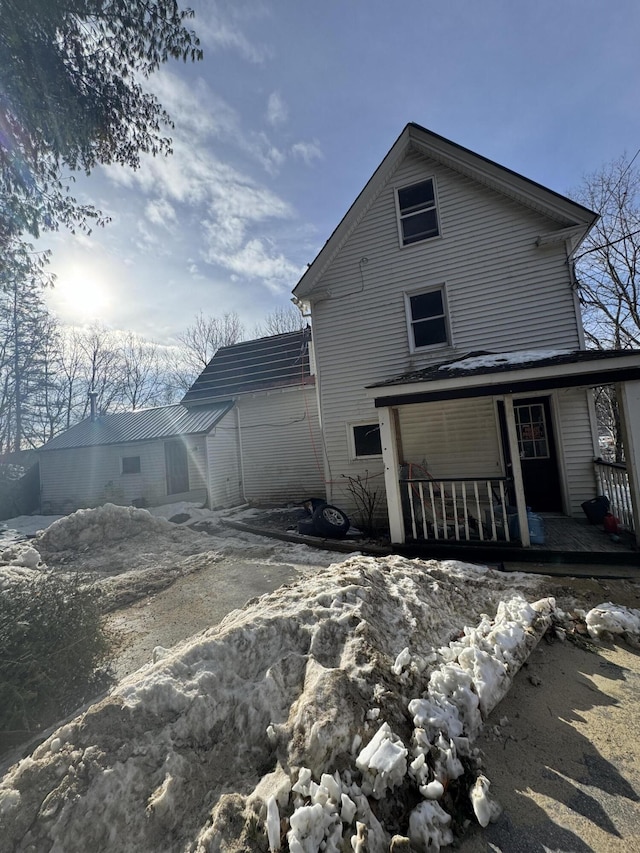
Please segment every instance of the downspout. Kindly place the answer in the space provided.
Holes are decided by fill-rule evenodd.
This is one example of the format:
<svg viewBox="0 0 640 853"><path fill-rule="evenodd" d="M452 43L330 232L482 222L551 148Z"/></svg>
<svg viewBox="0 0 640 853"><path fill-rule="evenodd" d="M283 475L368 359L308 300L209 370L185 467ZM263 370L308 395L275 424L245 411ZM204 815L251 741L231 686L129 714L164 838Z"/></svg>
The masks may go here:
<svg viewBox="0 0 640 853"><path fill-rule="evenodd" d="M565 248L570 278L570 284L572 292L574 304L574 311L576 319L577 334L580 349L583 350L587 348L586 343L579 296L579 288L577 279L575 273L575 262L572 258L573 253L570 249L569 241L565 241Z"/></svg>

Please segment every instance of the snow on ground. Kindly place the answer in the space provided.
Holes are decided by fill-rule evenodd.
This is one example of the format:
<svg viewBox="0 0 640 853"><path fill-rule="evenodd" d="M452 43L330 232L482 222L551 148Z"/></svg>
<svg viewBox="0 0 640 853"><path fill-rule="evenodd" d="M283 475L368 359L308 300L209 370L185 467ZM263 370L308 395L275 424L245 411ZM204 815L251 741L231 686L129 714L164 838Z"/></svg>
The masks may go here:
<svg viewBox="0 0 640 853"><path fill-rule="evenodd" d="M11 518L0 522L0 543L8 543L21 540L25 538L34 536L39 532L45 529L55 521L59 520L63 516L57 515L50 515L46 516L42 515L24 515Z"/></svg>
<svg viewBox="0 0 640 853"><path fill-rule="evenodd" d="M9 773L0 790L1 831L17 849L112 850L234 850L280 848L279 827L285 828L290 851L341 850L343 841L367 837L367 850L388 850L392 830L409 834L417 849L437 850L452 839L451 821L458 797L483 820L495 810L478 775L471 744L488 712L508 688L513 676L549 622L550 602L532 606L498 573L462 564L412 561L397 557L379 558L352 557L229 615L221 625L183 644L120 683L106 700L61 729ZM470 800L469 771L475 796Z"/></svg>
<svg viewBox="0 0 640 853"><path fill-rule="evenodd" d="M228 512L213 512L189 503L178 503L148 510L107 504L96 509L83 509L64 517L50 517L50 524L31 540L1 542L0 559L0 588L43 571L80 572L90 581L99 582L104 595L105 611L122 606L170 585L177 577L207 568L213 563L236 558L243 560L284 563L302 567L327 566L335 559L335 555L302 545L276 542L248 533L235 532L231 537L219 522ZM24 517L19 527L23 531L37 528ZM243 518L252 511L246 510L235 516ZM166 518L179 518L179 523L168 522ZM39 522L47 517L38 516ZM184 526L191 523L194 529Z"/></svg>
<svg viewBox="0 0 640 853"><path fill-rule="evenodd" d="M86 566L103 579L141 578L161 564L185 571L238 554L259 560L315 564L314 572L229 614L222 623L169 650L157 648L154 661L120 682L106 698L60 729L9 771L0 785L0 832L7 849L77 851L203 851L289 850L293 853L389 850L392 835L400 835L417 850L436 851L449 844L465 818L485 825L499 814L472 743L488 714L509 689L515 674L555 616L553 599L539 599L540 576L503 573L461 563L353 556L322 569L336 555L235 532L225 539L180 528L143 510L108 506L62 518L28 545L44 559L36 568L7 560L0 575L16 582L36 571ZM638 631L640 613L604 604L584 617L592 632Z"/></svg>

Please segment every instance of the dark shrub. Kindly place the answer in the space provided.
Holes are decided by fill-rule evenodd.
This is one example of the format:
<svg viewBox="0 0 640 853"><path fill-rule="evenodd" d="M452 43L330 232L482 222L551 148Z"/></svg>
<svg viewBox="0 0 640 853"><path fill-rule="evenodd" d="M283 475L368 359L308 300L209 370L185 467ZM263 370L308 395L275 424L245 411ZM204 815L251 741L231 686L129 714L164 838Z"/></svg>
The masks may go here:
<svg viewBox="0 0 640 853"><path fill-rule="evenodd" d="M56 721L99 690L106 680L106 669L111 651L111 642L104 630L98 590L82 584L80 577L43 574L30 581L18 581L0 592L0 736L5 746Z"/></svg>

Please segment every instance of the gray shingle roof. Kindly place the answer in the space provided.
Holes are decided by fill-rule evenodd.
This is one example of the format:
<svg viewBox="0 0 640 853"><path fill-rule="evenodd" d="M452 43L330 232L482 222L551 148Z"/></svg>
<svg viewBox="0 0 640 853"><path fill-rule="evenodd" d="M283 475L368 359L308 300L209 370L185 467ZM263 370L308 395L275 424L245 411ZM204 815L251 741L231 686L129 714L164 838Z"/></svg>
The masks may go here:
<svg viewBox="0 0 640 853"><path fill-rule="evenodd" d="M549 355L541 350L539 358L530 358L524 362L512 358L519 353L503 353L505 358L504 362L491 365L479 363L478 366L465 367L463 361L479 359L484 356L501 355L485 351L472 352L457 357L446 362L440 362L421 369L402 374L366 387L374 388L442 380L454 377L470 376L480 374L501 374L532 367L546 367L552 365L577 364L583 362L605 362L640 354L639 350L575 350Z"/></svg>
<svg viewBox="0 0 640 853"><path fill-rule="evenodd" d="M116 444L166 438L182 435L206 434L220 421L233 405L228 400L214 405L192 409L188 409L180 404L171 406L108 414L100 416L93 421L89 418L74 426L52 439L40 449L40 452L53 450Z"/></svg>
<svg viewBox="0 0 640 853"><path fill-rule="evenodd" d="M271 388L306 384L313 381L310 371L309 358L309 345L311 330L307 329L240 343L219 349L205 369L197 379L182 400L184 404L201 404L205 402L242 393Z"/></svg>

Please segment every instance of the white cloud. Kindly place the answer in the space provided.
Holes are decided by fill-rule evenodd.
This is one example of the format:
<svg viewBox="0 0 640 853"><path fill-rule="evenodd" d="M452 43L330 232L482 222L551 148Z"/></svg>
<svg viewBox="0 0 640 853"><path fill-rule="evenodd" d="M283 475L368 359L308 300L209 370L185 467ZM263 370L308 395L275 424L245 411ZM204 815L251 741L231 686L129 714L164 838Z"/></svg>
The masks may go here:
<svg viewBox="0 0 640 853"><path fill-rule="evenodd" d="M286 105L278 92L273 92L269 97L267 105L267 121L274 127L285 122L288 117L288 111Z"/></svg>
<svg viewBox="0 0 640 853"><path fill-rule="evenodd" d="M177 217L174 207L165 199L160 198L148 202L145 209L146 216L152 224L168 227L173 224L177 223Z"/></svg>
<svg viewBox="0 0 640 853"><path fill-rule="evenodd" d="M271 56L271 51L267 46L254 43L245 35L240 26L239 20L241 10L237 7L228 8L223 11L220 3L210 2L198 12L197 17L194 23L194 27L203 45L209 47L213 50L230 50L237 53L243 58L253 63L260 63ZM251 18L263 17L263 10L255 2L251 7Z"/></svg>
<svg viewBox="0 0 640 853"><path fill-rule="evenodd" d="M190 85L164 69L154 79L154 92L171 116L175 124L173 134L175 150L181 139L188 142L189 148L199 145L208 147L213 139L230 144L239 152L246 153L271 175L276 174L285 160L285 155L270 140L264 132L248 131L243 128L240 114L215 92L204 80L199 79Z"/></svg>
<svg viewBox="0 0 640 853"><path fill-rule="evenodd" d="M250 239L235 251L229 251L228 246L221 245L215 236L211 241L206 257L208 262L220 264L234 273L242 277L252 279L260 279L271 291L280 293L293 286L302 273L301 269L284 257L283 253L276 253L270 252L264 241L258 238Z"/></svg>
<svg viewBox="0 0 640 853"><path fill-rule="evenodd" d="M318 142L314 141L315 142L299 142L292 145L291 152L294 156L300 158L308 165L317 159L323 159L323 153Z"/></svg>
<svg viewBox="0 0 640 853"><path fill-rule="evenodd" d="M286 161L285 153L271 142L264 132L244 130L240 116L201 79L190 86L170 73L162 72L154 89L176 123L173 139L173 155L168 157L145 157L137 171L124 173L118 166L105 170L109 178L129 190L137 189L142 196L143 219L138 222L135 244L139 251L158 253L176 247L166 239L165 227L175 233L175 240L190 245L191 258L183 268L192 279L210 272L198 269L195 259L197 251L203 260L230 274L260 283L271 292L294 285L302 271L285 254L286 250L270 243L274 223L294 219L296 213L287 201L251 174L257 162L269 175L275 175ZM271 96L270 102L272 121L281 120L286 111L280 98ZM312 149L296 151L297 156L313 159Z"/></svg>

